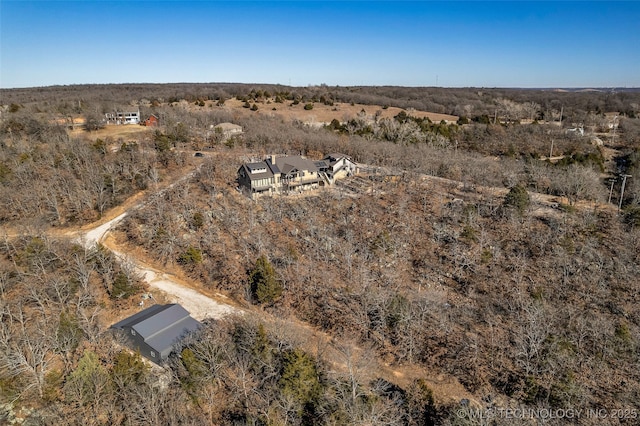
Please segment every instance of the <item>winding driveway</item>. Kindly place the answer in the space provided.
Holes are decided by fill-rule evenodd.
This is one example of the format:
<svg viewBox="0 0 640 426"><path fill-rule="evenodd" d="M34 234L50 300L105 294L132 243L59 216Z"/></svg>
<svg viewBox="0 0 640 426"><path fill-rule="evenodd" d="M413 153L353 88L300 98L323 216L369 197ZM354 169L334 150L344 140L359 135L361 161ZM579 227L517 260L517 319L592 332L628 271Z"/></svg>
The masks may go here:
<svg viewBox="0 0 640 426"><path fill-rule="evenodd" d="M240 309L216 300L190 287L177 277L159 270L125 253L117 247L113 238L109 239L109 232L114 228L131 212L141 208L146 205L148 201L137 202L138 194L125 202L120 208L113 209L106 214L107 222L104 218L100 221L86 226L79 230L67 232L88 248L100 243L108 247L121 261L128 262L150 287L163 292L169 301L181 304L195 319L202 320L206 318L218 319L233 313L242 313ZM198 168L147 197L147 199L161 196L164 192L178 184L194 176ZM110 220L109 217L120 212L124 207L124 211ZM221 294L219 298L225 298Z"/></svg>

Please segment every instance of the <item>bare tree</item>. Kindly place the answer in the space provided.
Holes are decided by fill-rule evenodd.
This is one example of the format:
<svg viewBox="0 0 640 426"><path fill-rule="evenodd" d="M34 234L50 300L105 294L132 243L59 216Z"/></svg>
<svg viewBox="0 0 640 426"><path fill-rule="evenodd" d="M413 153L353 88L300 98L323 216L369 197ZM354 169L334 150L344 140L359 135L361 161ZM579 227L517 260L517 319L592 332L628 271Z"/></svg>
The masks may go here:
<svg viewBox="0 0 640 426"><path fill-rule="evenodd" d="M49 328L46 321L27 318L21 306L17 306L12 310L5 307L0 324L0 370L9 377L19 380L24 380L25 385L21 387L21 395L28 395L30 391L35 390L37 396L42 399L45 385L45 378L55 359L53 355Z"/></svg>

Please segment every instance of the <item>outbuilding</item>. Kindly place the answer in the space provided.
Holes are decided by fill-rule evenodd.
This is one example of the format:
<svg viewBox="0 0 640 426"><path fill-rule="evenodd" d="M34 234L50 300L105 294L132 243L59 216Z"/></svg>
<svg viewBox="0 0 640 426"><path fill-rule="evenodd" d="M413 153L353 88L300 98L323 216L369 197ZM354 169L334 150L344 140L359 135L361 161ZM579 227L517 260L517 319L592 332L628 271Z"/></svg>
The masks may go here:
<svg viewBox="0 0 640 426"><path fill-rule="evenodd" d="M154 305L127 318L111 326L111 328L121 331L127 339L133 349L139 350L140 354L157 364L162 364L180 341L186 334L196 331L202 324L191 317L188 311L178 304L168 304L166 305Z"/></svg>
<svg viewBox="0 0 640 426"><path fill-rule="evenodd" d="M144 119L143 125L149 127L155 127L159 125L159 117L153 114L151 114L145 121Z"/></svg>

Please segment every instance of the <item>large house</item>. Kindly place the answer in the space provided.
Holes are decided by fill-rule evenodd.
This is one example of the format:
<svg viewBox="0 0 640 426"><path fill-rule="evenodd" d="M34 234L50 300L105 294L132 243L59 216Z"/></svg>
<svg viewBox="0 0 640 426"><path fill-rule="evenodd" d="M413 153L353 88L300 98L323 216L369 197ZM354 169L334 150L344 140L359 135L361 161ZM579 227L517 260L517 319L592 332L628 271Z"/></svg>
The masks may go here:
<svg viewBox="0 0 640 426"><path fill-rule="evenodd" d="M298 192L316 189L322 185L332 185L335 179L351 175L355 172L355 165L348 156L340 154L331 154L322 160L314 162L301 156L271 156L262 161L243 164L238 171L238 179L239 188L252 196L267 194Z"/></svg>
<svg viewBox="0 0 640 426"><path fill-rule="evenodd" d="M135 108L130 107L126 109L119 109L105 114L107 124L139 124L141 120L139 108L135 107Z"/></svg>
<svg viewBox="0 0 640 426"><path fill-rule="evenodd" d="M195 331L202 325L191 317L188 311L178 304L168 304L166 305L154 305L111 326L111 328L122 331L133 348L140 351L143 356L157 364L162 364L174 349L176 344L188 333Z"/></svg>

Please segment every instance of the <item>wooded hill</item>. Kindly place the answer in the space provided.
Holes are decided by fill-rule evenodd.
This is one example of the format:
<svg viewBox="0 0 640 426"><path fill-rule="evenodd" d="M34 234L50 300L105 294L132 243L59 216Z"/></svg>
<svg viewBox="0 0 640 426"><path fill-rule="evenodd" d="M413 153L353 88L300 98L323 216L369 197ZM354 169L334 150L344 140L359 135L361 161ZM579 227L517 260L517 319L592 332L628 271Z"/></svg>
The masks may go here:
<svg viewBox="0 0 640 426"><path fill-rule="evenodd" d="M636 424L640 389L640 289L639 172L640 126L636 117L638 93L457 89L286 87L229 85L145 85L24 89L0 92L9 106L2 114L0 156L1 221L5 234L0 251L1 337L0 389L7 420L16 416L42 423L142 424L480 424L472 409L517 408L559 410L620 409L628 418L554 418L548 424ZM196 167L198 171L132 212L114 232L118 248L176 273L204 291L224 293L249 313L243 317L208 322L199 335L188 340L161 374L121 347L105 328L135 308L145 285L126 263L120 264L106 247L84 248L64 238L64 233L101 217L136 193L142 198ZM236 172L243 160L269 154L303 154L315 160L332 151L346 154L372 171L309 194L250 199L236 190ZM223 104L233 95L267 109L274 105L325 101L400 106L407 111L389 120L359 115L319 129ZM98 140L93 132L72 133L49 118L62 113L88 115L103 111L110 102L139 103L165 119L158 129ZM244 136L225 141L207 141L206 130L227 120L243 126ZM468 118L454 125L413 118L409 108L429 110L430 103L441 112ZM327 338L325 345L310 346L303 327ZM491 424L531 424L532 419L496 417ZM546 161L552 141L558 160ZM193 158L193 148L203 149L205 158ZM623 188L619 174L630 174ZM566 130L582 126L584 134Z"/></svg>

